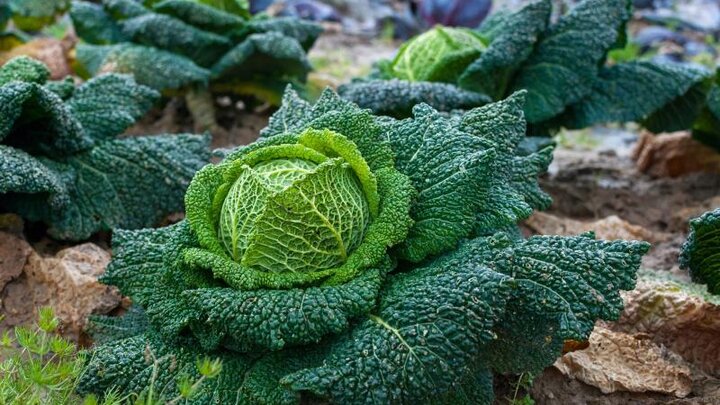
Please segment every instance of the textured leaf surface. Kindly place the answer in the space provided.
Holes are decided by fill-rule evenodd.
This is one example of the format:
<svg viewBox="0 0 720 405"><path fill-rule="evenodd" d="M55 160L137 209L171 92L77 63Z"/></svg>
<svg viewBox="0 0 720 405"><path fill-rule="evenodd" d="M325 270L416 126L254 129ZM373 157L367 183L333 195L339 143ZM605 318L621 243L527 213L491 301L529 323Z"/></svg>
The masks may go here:
<svg viewBox="0 0 720 405"><path fill-rule="evenodd" d="M193 175L209 158L207 137L190 135L129 138L105 142L87 152L71 156L62 163L43 159L42 162L64 178L71 203L61 212L43 210L39 212L36 204L25 204L22 198L16 198L12 203L15 210L25 216L50 223L49 233L56 238L76 240L85 239L97 231L114 227L137 228L153 225L168 213L182 210L183 194Z"/></svg>
<svg viewBox="0 0 720 405"><path fill-rule="evenodd" d="M0 116L4 117L0 123L0 141L11 146L17 147L32 153L39 152L52 156L63 156L87 149L93 146L93 141L86 136L80 124L65 106L62 99L39 84L19 81L13 81L0 87Z"/></svg>
<svg viewBox="0 0 720 405"><path fill-rule="evenodd" d="M430 399L457 387L468 373L481 345L493 339L492 328L501 315L510 291L506 276L492 272L482 266L465 266L462 258L452 257L435 265L392 277L384 290L378 311L353 329L352 333L335 344L321 367L301 371L282 380L297 390L307 390L324 397L330 397L333 403L429 403Z"/></svg>
<svg viewBox="0 0 720 405"><path fill-rule="evenodd" d="M70 13L74 28L78 36L90 44L103 45L123 42L126 38L118 25L104 9L101 5L92 3L85 1L73 1Z"/></svg>
<svg viewBox="0 0 720 405"><path fill-rule="evenodd" d="M370 109L375 113L381 115L387 115L399 118L411 117L414 105L425 103L438 110L447 112L457 109L470 109L491 102L490 98L484 94L467 91L451 84L426 82L412 82L401 80L393 79L391 80L375 80L354 82L340 86L338 92L344 98L357 104L361 107Z"/></svg>
<svg viewBox="0 0 720 405"><path fill-rule="evenodd" d="M0 180L0 201L2 201L2 194L10 193L33 194L45 194L48 198L47 203L54 208L58 208L67 203L67 189L61 178L57 174L30 155L20 150L0 144L0 172L2 176Z"/></svg>
<svg viewBox="0 0 720 405"><path fill-rule="evenodd" d="M181 331L192 329L195 336L205 347L211 348L223 344L241 351L256 350L261 347L277 350L286 346L317 341L326 334L341 332L349 326L349 319L368 312L373 306L387 267L370 270L349 283L337 286L313 287L304 289L243 291L219 286L207 276L199 275L200 279L192 279L166 272L177 272L179 254L185 246L198 246L185 222L158 232L144 230L120 233L113 243L116 257L103 278L104 282L117 285L123 293L131 296L146 309L151 322L167 339L176 340ZM207 280L204 285L190 285L188 281Z"/></svg>
<svg viewBox="0 0 720 405"><path fill-rule="evenodd" d="M177 18L192 26L208 31L223 35L229 31L239 29L245 25L245 20L241 17L198 2L183 0L164 0L153 5L153 9L157 12Z"/></svg>
<svg viewBox="0 0 720 405"><path fill-rule="evenodd" d="M317 361L317 355L311 351L294 352L286 351L279 354L251 355L234 354L230 352L204 352L190 346L171 345L150 334L140 335L101 346L97 349L80 381L78 390L81 394L92 393L101 394L112 387L126 393L146 390L155 372L154 386L162 390L166 398L174 398L179 394L176 385L180 377L186 375L196 380L199 376L196 367L197 360L205 358L222 360L222 371L218 377L204 381L197 393L186 404L228 403L271 405L298 404L301 394L291 391L278 382L285 375L303 368Z"/></svg>
<svg viewBox="0 0 720 405"><path fill-rule="evenodd" d="M110 72L132 74L137 82L157 90L177 89L194 84L203 84L209 81L210 72L198 66L188 59L178 55L153 48L127 43L123 43L115 45L89 45L81 44L76 47L77 59L91 76L106 72Z"/></svg>
<svg viewBox="0 0 720 405"><path fill-rule="evenodd" d="M690 221L690 233L682 249L680 260L681 267L688 269L691 277L694 282L706 284L710 293L720 295L720 208L705 213L701 216Z"/></svg>
<svg viewBox="0 0 720 405"><path fill-rule="evenodd" d="M300 77L303 81L305 76L311 69L306 53L298 41L293 38L274 32L249 35L247 39L228 52L212 66L212 74L214 78L227 78L237 75L250 76L257 75L274 77L274 75L281 76L285 75Z"/></svg>
<svg viewBox="0 0 720 405"><path fill-rule="evenodd" d="M461 131L449 120L427 105L419 105L414 110L414 118L391 122L384 131L396 155L396 167L409 176L418 193L411 210L411 216L415 222L399 253L406 259L417 262L428 256L451 250L462 238L468 237L474 227L474 219L486 199L491 177L495 175L496 152L487 148L483 139Z"/></svg>
<svg viewBox="0 0 720 405"><path fill-rule="evenodd" d="M153 105L160 96L157 92L147 87L137 84L131 77L107 74L90 80L76 89L68 102L69 109L73 115L81 124L86 134L96 140L103 140L110 139L122 133L144 115Z"/></svg>
<svg viewBox="0 0 720 405"><path fill-rule="evenodd" d="M668 127L661 129L653 125L653 130L659 132L680 130L689 128L697 114L690 112L700 106L678 109L677 104L681 102L689 102L694 99L689 94L694 86L700 86L704 80L709 78L710 73L700 68L686 65L645 61L634 61L614 65L601 70L590 94L579 102L569 107L571 127L582 128L601 123L634 121L641 122L653 114L662 115L664 121L673 123ZM672 108L664 108L672 103L676 105Z"/></svg>
<svg viewBox="0 0 720 405"><path fill-rule="evenodd" d="M278 17L276 18L266 19L260 18L251 20L248 25L250 30L257 32L277 32L289 37L296 39L306 51L310 49L324 29L321 26L315 23L308 21L290 17Z"/></svg>
<svg viewBox="0 0 720 405"><path fill-rule="evenodd" d="M543 148L537 152L525 155L519 154L520 143L524 139L526 126L523 114L524 92L518 92L504 100L472 110L460 117L459 124L460 130L483 139L487 146L494 148L497 155L494 172L491 176L486 198L476 215L475 235L488 235L512 225L529 216L533 209L545 209L551 204L551 198L539 188L537 177L546 171L552 159L552 146Z"/></svg>
<svg viewBox="0 0 720 405"><path fill-rule="evenodd" d="M209 67L230 48L231 44L229 40L223 36L209 32L203 31L172 17L160 14L150 13L125 20L120 23L123 33L136 43L183 56L191 60L196 64L203 67Z"/></svg>
<svg viewBox="0 0 720 405"><path fill-rule="evenodd" d="M586 0L576 6L549 29L519 72L513 84L514 89L527 89L526 117L529 123L536 123L549 119L562 112L567 105L576 102L590 93L601 62L610 48L618 41L619 32L629 17L629 3L625 0Z"/></svg>
<svg viewBox="0 0 720 405"><path fill-rule="evenodd" d="M94 315L90 316L85 330L92 338L94 344L98 345L143 334L148 329L149 323L147 318L143 309L137 305L133 305L121 316L114 316Z"/></svg>
<svg viewBox="0 0 720 405"><path fill-rule="evenodd" d="M551 5L550 0L539 0L528 5L514 13L500 11L490 16L478 30L485 37L489 40L488 48L463 72L458 81L459 86L468 90L486 94L495 99L500 99L505 95L515 73L521 65L531 54L534 46L549 24Z"/></svg>

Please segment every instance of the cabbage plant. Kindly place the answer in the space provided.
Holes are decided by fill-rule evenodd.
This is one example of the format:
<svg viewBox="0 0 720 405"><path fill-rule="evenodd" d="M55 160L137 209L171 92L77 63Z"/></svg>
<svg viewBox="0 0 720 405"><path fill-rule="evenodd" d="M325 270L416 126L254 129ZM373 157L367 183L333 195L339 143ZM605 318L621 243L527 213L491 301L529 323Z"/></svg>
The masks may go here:
<svg viewBox="0 0 720 405"><path fill-rule="evenodd" d="M690 232L686 241L683 245L680 257L680 268L688 269L693 282L706 284L708 292L712 294L720 295L720 208L716 208L690 220Z"/></svg>
<svg viewBox="0 0 720 405"><path fill-rule="evenodd" d="M168 94L187 95L187 103L199 127L216 127L212 99L209 93L250 96L278 105L284 88L289 83L301 86L311 68L306 53L322 30L318 25L297 19L260 16L250 18L246 8L241 8L240 2L175 0L102 0L100 5L82 1L74 1L70 12L77 34L84 42L76 47L78 70L85 75L96 75L102 72L132 73L138 82Z"/></svg>
<svg viewBox="0 0 720 405"><path fill-rule="evenodd" d="M134 82L131 77L112 74L100 76L76 87L72 79L56 82L48 81L50 73L44 64L26 57L12 59L0 69L0 209L17 213L31 221L39 221L48 225L50 235L58 239L77 240L85 239L98 231L119 227L135 229L154 225L168 214L182 210L182 196L194 173L209 160L209 137L193 135L168 135L116 138L150 109L159 96L158 92Z"/></svg>
<svg viewBox="0 0 720 405"><path fill-rule="evenodd" d="M653 132L661 132L694 129L696 138L720 149L720 133L716 124L720 121L720 101L716 78L713 73L699 66L646 60L610 64L606 58L610 50L624 46L627 36L625 29L631 10L630 0L583 0L553 23L551 0L537 0L514 12L500 11L492 15L476 30L438 26L410 40L402 46L394 60L381 63L372 75L340 87L340 95L378 113L401 117L410 116L413 105L422 101L444 111L470 108L504 98L521 89L528 90L524 111L532 134L542 135L561 127L575 129L608 122L638 122Z"/></svg>
<svg viewBox="0 0 720 405"><path fill-rule="evenodd" d="M186 220L167 228L114 232L114 257L102 281L117 286L140 307L127 318L96 318L92 327L102 344L95 348L78 390L99 394L111 388L124 392L141 392L151 384L172 390L176 379L194 375L195 359L208 356L222 360L222 374L202 387L191 403L293 404L310 401L341 403L492 403L493 374L541 370L560 356L565 341L586 341L597 319L616 319L624 305L619 291L632 289L641 258L649 246L646 242L596 240L593 235L521 237L515 223L550 204L550 198L538 187L537 176L546 169L552 157L552 146L522 154L519 145L525 134L524 93L450 117L423 103L414 108L412 118L401 120L375 116L327 89L313 106L288 89L282 105L256 143L226 152L223 161L205 166L194 177L185 196ZM163 365L156 369L145 359L150 351Z"/></svg>

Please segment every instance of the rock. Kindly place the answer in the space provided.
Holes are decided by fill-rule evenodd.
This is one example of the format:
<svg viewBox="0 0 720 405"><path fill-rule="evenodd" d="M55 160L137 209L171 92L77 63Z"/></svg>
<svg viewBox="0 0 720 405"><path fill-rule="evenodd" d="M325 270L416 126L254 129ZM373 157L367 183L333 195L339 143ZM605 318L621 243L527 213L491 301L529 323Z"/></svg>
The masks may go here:
<svg viewBox="0 0 720 405"><path fill-rule="evenodd" d="M687 396L692 390L691 370L681 357L657 345L645 337L616 332L600 327L596 327L589 339L590 344L587 349L569 353L557 360L554 366L565 375L600 389L605 394L618 391L641 392L658 392L683 397Z"/></svg>
<svg viewBox="0 0 720 405"><path fill-rule="evenodd" d="M584 383L578 380L572 379L564 375L556 367L549 367L539 376L534 379L531 391L531 395L536 405L556 405L560 404L585 405L625 405L629 404L636 405L705 405L718 404L717 397L697 397L680 399L672 395L649 392L642 393L619 391L606 395L597 388Z"/></svg>
<svg viewBox="0 0 720 405"><path fill-rule="evenodd" d="M31 246L24 240L17 236L12 234L0 231L0 292L2 292L7 284L21 275L23 269L27 262L28 258L33 251Z"/></svg>
<svg viewBox="0 0 720 405"><path fill-rule="evenodd" d="M525 221L524 225L536 234L553 235L576 235L590 231L594 231L598 239L608 239L643 240L655 243L667 239L667 235L660 233L654 233L640 226L634 225L614 215L592 222L582 221L554 216L554 215L541 212L537 212Z"/></svg>
<svg viewBox="0 0 720 405"><path fill-rule="evenodd" d="M8 316L4 323L6 327L28 322L33 319L38 307L49 306L53 308L57 317L61 320L61 331L65 336L78 341L89 314L105 314L116 308L121 303L121 296L116 288L100 284L97 279L104 271L110 259L110 254L93 243L86 243L74 247L63 249L53 257L43 257L34 251L30 252L21 277L7 285L2 294L2 309Z"/></svg>
<svg viewBox="0 0 720 405"><path fill-rule="evenodd" d="M609 326L614 330L626 333L641 333L649 335L653 342L664 345L707 374L716 378L720 378L720 312L720 297L708 295L705 286L687 283L676 277L662 275L649 272L641 273L640 280L635 290L624 293L625 308L619 320Z"/></svg>
<svg viewBox="0 0 720 405"><path fill-rule="evenodd" d="M642 132L634 153L634 157L637 163L638 170L656 177L677 177L692 173L700 172L720 174L720 153L692 138L692 133L685 131L654 135L648 132Z"/></svg>

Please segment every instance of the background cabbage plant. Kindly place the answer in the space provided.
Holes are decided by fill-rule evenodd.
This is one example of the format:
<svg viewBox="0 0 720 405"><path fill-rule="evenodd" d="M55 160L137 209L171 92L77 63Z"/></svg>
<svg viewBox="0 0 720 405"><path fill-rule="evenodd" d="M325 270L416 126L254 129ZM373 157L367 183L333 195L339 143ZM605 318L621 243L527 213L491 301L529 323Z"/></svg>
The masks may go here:
<svg viewBox="0 0 720 405"><path fill-rule="evenodd" d="M520 154L519 144L525 135L524 92L453 117L422 104L413 108L413 117L402 120L375 116L327 89L313 106L288 89L282 105L256 143L226 152L222 162L205 166L195 176L185 195L187 219L166 228L114 232L114 257L102 281L119 287L138 307L125 318L96 318L92 329L100 342L79 385L80 393L102 393L111 387L125 393L146 391L152 383L174 398L178 379L197 376L195 360L207 356L221 358L224 370L203 385L190 402L295 404L303 400L343 403L492 403L493 374L540 370L558 357L566 340L587 340L596 320L616 318L624 306L619 291L633 289L637 267L649 244L642 242L596 240L593 235L520 237L516 223L551 202L536 181L552 159L552 147Z"/></svg>
<svg viewBox="0 0 720 405"><path fill-rule="evenodd" d="M79 71L90 76L105 72L131 73L139 83L167 93L188 94L188 105L197 123L203 127L216 126L208 91L256 97L276 105L280 103L281 93L288 83L301 86L311 68L306 53L322 30L315 24L292 18L272 18L257 16L250 18L246 8L242 8L240 2L173 0L156 1L120 0L103 0L100 5L82 1L74 1L70 12L77 34L84 42L77 46L76 53Z"/></svg>
<svg viewBox="0 0 720 405"><path fill-rule="evenodd" d="M495 100L500 100L521 89L528 90L524 110L531 134L542 135L561 127L576 129L600 123L636 121L655 133L693 129L696 137L711 146L720 148L718 88L717 75L700 66L649 60L637 60L612 64L606 59L610 50L624 47L627 40L626 25L631 15L630 0L582 0L556 21L551 23L551 0L533 1L516 12L500 11L491 15L476 29L437 27L408 41L393 60L380 63L373 74L340 87L341 96L378 113L407 118L416 102L425 102L443 111L471 108Z"/></svg>
<svg viewBox="0 0 720 405"><path fill-rule="evenodd" d="M49 226L49 234L57 239L81 240L98 231L119 227L133 229L151 226L168 214L182 210L182 196L193 174L209 160L209 137L193 135L169 135L117 138L152 106L159 96L156 91L136 83L128 76L111 74L100 76L76 87L71 78L58 82L47 81L50 73L42 63L25 57L10 60L0 70L0 207L32 221L41 221Z"/></svg>

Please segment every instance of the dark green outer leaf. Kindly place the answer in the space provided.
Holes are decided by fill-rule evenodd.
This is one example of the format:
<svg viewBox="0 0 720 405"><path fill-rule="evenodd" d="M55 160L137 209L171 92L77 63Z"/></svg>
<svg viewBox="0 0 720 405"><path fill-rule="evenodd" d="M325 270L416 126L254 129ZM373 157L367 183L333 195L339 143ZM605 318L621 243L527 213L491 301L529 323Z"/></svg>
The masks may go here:
<svg viewBox="0 0 720 405"><path fill-rule="evenodd" d="M277 32L289 37L296 39L302 46L307 51L311 48L323 30L322 26L308 21L290 17L278 17L267 19L260 18L254 19L249 22L248 27L251 31L260 32Z"/></svg>
<svg viewBox="0 0 720 405"><path fill-rule="evenodd" d="M688 93L692 92L694 86L699 86L710 77L710 72L703 69L687 65L664 63L649 61L634 61L602 68L590 94L579 102L569 107L569 122L567 126L571 128L584 128L598 123L643 121L649 118L648 124L654 122L652 115L661 116L668 127L662 129L652 125L654 131L662 132L689 128L696 114L688 113L687 109L663 108L673 103L677 104L682 100L691 98Z"/></svg>
<svg viewBox="0 0 720 405"><path fill-rule="evenodd" d="M457 388L471 369L471 365L481 345L493 339L492 328L501 315L510 291L509 277L490 272L484 267L463 266L462 258L453 257L439 264L392 277L384 290L378 312L354 328L351 334L335 344L321 367L304 370L282 379L296 390L306 390L324 397L330 397L333 403L372 404L401 403L431 403L430 399Z"/></svg>
<svg viewBox="0 0 720 405"><path fill-rule="evenodd" d="M64 179L71 201L61 212L43 210L35 204L18 197L12 201L14 210L24 216L34 220L42 220L50 225L49 234L56 238L70 240L83 240L98 231L115 227L140 228L154 225L167 214L182 210L182 196L195 171L209 160L209 137L190 135L127 138L105 142L87 152L67 158L63 164L44 159L40 161Z"/></svg>
<svg viewBox="0 0 720 405"><path fill-rule="evenodd" d="M0 122L0 141L6 144L23 149L30 153L41 152L51 156L63 156L85 150L93 146L94 142L86 136L80 124L73 116L60 97L38 84L17 81L0 86L0 116L4 118Z"/></svg>
<svg viewBox="0 0 720 405"><path fill-rule="evenodd" d="M600 64L604 59L608 50L618 41L620 31L629 17L629 2L625 0L585 0L576 6L549 29L519 72L512 86L515 90L528 89L525 111L528 123L536 123L547 120L562 112L566 106L578 101L590 93Z"/></svg>
<svg viewBox="0 0 720 405"><path fill-rule="evenodd" d="M340 96L357 104L361 107L370 109L377 115L387 115L398 118L404 118L412 116L412 109L416 104L425 103L438 110L447 112L457 109L470 109L487 103L492 100L486 95L464 90L454 85L445 83L419 82L412 82L395 79L390 80L380 80L358 81L342 85L338 90Z"/></svg>
<svg viewBox="0 0 720 405"><path fill-rule="evenodd" d="M619 291L634 289L636 273L642 257L651 246L646 242L628 241L599 241L594 239L594 235L582 235L577 237L537 236L513 245L508 238L477 239L462 248L480 253L474 263L485 263L495 271L513 276L517 283L505 316L495 330L499 337L484 348L482 357L487 365L494 370L502 373L532 371L539 371L559 357L564 340L587 340L597 319L616 320L624 306ZM488 241L493 248L492 254L483 257Z"/></svg>
<svg viewBox="0 0 720 405"><path fill-rule="evenodd" d="M0 68L0 86L4 85L12 81L17 81L41 84L45 84L50 76L50 71L44 64L34 59L27 57L16 57L5 63Z"/></svg>
<svg viewBox="0 0 720 405"><path fill-rule="evenodd" d="M692 280L697 283L706 284L710 293L720 295L720 208L707 212L697 218L690 220L690 233L682 248L680 259L680 264L682 268L688 269Z"/></svg>
<svg viewBox="0 0 720 405"><path fill-rule="evenodd" d="M552 159L552 147L547 147L537 152L523 156L518 156L518 149L525 134L526 126L523 114L525 92L518 92L504 100L472 110L461 116L457 125L463 131L484 140L486 147L493 148L497 154L494 173L490 178L487 195L476 215L475 235L490 235L529 216L533 209L545 209L551 204L551 198L539 188L537 177L546 171Z"/></svg>
<svg viewBox="0 0 720 405"><path fill-rule="evenodd" d="M126 40L118 25L104 9L101 5L95 4L85 1L73 1L70 12L70 16L73 22L73 26L78 36L88 43L100 45L105 44L112 44Z"/></svg>
<svg viewBox="0 0 720 405"><path fill-rule="evenodd" d="M76 89L67 104L73 115L81 124L86 134L96 140L102 140L111 139L122 133L131 126L147 112L159 98L159 93L152 89L138 84L129 76L124 76L109 74L93 78Z"/></svg>
<svg viewBox="0 0 720 405"><path fill-rule="evenodd" d="M0 202L3 198L2 194L12 193L31 194L42 194L45 199L44 203L49 205L53 209L59 209L68 203L67 190L62 180L57 174L30 155L20 150L4 145L0 145L0 182Z"/></svg>
<svg viewBox="0 0 720 405"><path fill-rule="evenodd" d="M102 72L110 72L132 74L137 83L148 86L157 90L177 89L194 84L206 85L209 80L210 72L198 66L190 60L182 56L152 48L128 43L122 43L117 45L98 46L81 44L76 47L77 59L89 75L96 75Z"/></svg>
<svg viewBox="0 0 720 405"><path fill-rule="evenodd" d="M458 81L459 86L468 90L486 94L495 99L501 99L506 93L514 74L523 62L529 57L538 38L546 29L549 22L552 7L549 0L539 0L528 5L514 13L498 12L489 17L479 29L479 32L490 40L488 48L463 72Z"/></svg>
<svg viewBox="0 0 720 405"><path fill-rule="evenodd" d="M207 68L211 66L231 48L231 42L223 36L201 30L172 17L160 14L150 13L125 20L120 23L123 34L129 38L135 43L152 47L186 57L199 66Z"/></svg>
<svg viewBox="0 0 720 405"><path fill-rule="evenodd" d="M352 102L342 99L330 89L325 90L315 104L311 105L300 98L289 86L283 98L283 105L270 119L268 127L261 131L261 137L270 137L288 133L298 134L307 128L324 129L331 130L343 135L353 141L357 146L365 160L373 171L383 168L394 167L394 155L389 145L384 141L381 127L370 111L361 109Z"/></svg>
<svg viewBox="0 0 720 405"><path fill-rule="evenodd" d="M396 156L396 168L408 176L418 193L410 212L414 223L408 236L397 253L406 260L418 262L429 256L445 252L454 248L460 239L468 237L473 229L475 216L486 199L491 177L495 175L495 162L497 157L495 151L487 148L483 139L461 131L447 118L424 103L415 107L413 118L400 121L388 121L383 131Z"/></svg>
<svg viewBox="0 0 720 405"><path fill-rule="evenodd" d="M130 338L145 333L149 326L148 320L143 309L137 305L133 305L121 316L115 316L93 315L89 317L85 332L91 336L95 345L99 345L118 340Z"/></svg>
<svg viewBox="0 0 720 405"><path fill-rule="evenodd" d="M207 31L213 32L220 35L227 36L230 31L239 29L245 24L245 20L239 16L223 11L211 6L196 2L184 0L164 0L154 4L153 9L157 12L174 17L194 27Z"/></svg>
<svg viewBox="0 0 720 405"><path fill-rule="evenodd" d="M311 68L304 49L296 39L275 32L251 34L244 41L228 52L211 67L213 79L226 79L236 77L244 77L263 76L296 77L303 81Z"/></svg>

